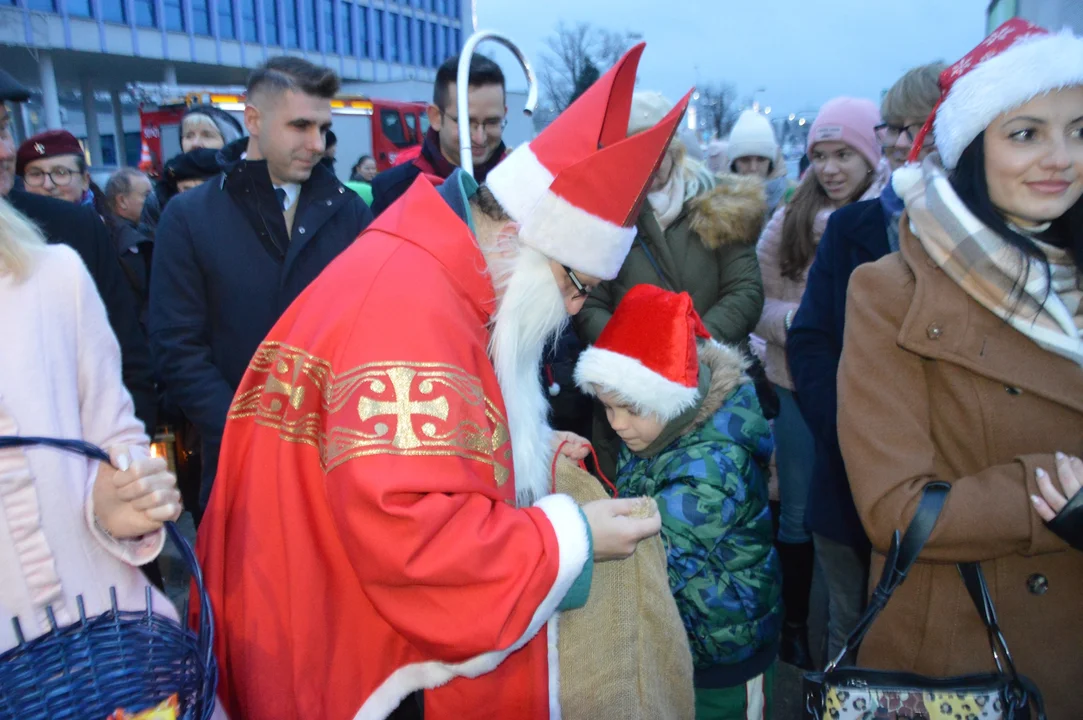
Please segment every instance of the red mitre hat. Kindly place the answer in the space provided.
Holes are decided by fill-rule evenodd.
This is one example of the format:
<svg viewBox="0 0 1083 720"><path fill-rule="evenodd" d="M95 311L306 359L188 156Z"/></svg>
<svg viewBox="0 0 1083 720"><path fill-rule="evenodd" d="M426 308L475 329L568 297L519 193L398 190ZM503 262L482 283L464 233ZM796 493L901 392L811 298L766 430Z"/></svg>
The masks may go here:
<svg viewBox="0 0 1083 720"><path fill-rule="evenodd" d="M691 92L687 93L655 127L626 138L638 61L646 44L640 43L625 54L617 63L528 144L520 146L487 175L486 184L512 219L520 224L519 239L546 256L583 273L606 279L615 278L635 237L635 223L652 175L656 171L685 111Z"/></svg>

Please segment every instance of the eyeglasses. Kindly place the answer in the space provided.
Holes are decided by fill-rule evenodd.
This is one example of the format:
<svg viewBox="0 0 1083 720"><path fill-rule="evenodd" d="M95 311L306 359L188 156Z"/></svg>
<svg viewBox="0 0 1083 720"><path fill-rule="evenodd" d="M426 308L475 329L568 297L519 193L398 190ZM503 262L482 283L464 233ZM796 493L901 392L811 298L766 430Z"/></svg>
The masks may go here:
<svg viewBox="0 0 1083 720"><path fill-rule="evenodd" d="M585 285L581 282L573 270L567 266L562 266L577 292L572 297L573 300L584 298L588 296L593 290L593 286Z"/></svg>
<svg viewBox="0 0 1083 720"><path fill-rule="evenodd" d="M483 121L471 120L469 125L471 133L475 132L479 129L484 129L487 134L494 134L506 128L508 122L506 118L491 118ZM458 125L458 118L445 111L441 111L441 115L447 118Z"/></svg>
<svg viewBox="0 0 1083 720"><path fill-rule="evenodd" d="M57 167L48 172L37 169L27 170L23 176L24 183L28 186L33 187L40 187L44 185L45 179L48 176L55 186L67 186L76 172L68 168L61 167Z"/></svg>
<svg viewBox="0 0 1083 720"><path fill-rule="evenodd" d="M900 136L905 133L907 142L912 144L916 138L924 124L919 122L906 126L897 126L885 123L875 126L874 130L879 141L883 146L888 147L896 144ZM924 144L928 145L932 143L932 134L926 136Z"/></svg>

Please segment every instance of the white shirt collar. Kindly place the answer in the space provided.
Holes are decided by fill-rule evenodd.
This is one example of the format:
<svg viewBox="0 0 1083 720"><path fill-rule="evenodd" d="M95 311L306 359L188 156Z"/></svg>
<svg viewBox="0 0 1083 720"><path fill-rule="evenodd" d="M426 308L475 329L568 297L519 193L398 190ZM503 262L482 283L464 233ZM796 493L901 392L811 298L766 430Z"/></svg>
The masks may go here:
<svg viewBox="0 0 1083 720"><path fill-rule="evenodd" d="M301 188L300 184L294 183L289 183L281 185L275 185L276 189L281 188L286 194L286 202L283 210L294 205L300 192Z"/></svg>

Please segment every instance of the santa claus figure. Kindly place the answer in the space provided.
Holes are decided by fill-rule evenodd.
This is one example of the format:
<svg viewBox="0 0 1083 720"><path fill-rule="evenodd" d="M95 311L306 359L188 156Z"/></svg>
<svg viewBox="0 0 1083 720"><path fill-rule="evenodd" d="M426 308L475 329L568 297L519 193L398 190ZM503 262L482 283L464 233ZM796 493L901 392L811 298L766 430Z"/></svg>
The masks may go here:
<svg viewBox="0 0 1083 720"><path fill-rule="evenodd" d="M658 533L660 518L633 517L636 500L606 500L579 507L567 496L550 494L550 466L560 440L574 457L587 454L585 440L554 433L545 422L548 405L537 371L545 343L578 311L594 284L615 277L633 240L639 205L687 105L688 95L653 129L625 138L641 45L634 48L531 143L518 148L479 185L459 170L437 190L422 177L307 289L279 321L255 354L229 413L216 480L197 545L215 615L220 698L233 719L386 718L411 693L424 689L425 720L505 719L532 720L560 717L555 613L586 602L593 563L629 556L640 540Z"/></svg>

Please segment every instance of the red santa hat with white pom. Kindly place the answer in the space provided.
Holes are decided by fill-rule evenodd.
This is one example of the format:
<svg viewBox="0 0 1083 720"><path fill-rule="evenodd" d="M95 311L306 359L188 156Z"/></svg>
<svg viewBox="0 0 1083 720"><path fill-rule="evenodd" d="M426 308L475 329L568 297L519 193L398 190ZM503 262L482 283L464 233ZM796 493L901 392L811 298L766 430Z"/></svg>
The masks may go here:
<svg viewBox="0 0 1083 720"><path fill-rule="evenodd" d="M487 175L486 185L507 213L519 226L519 240L548 257L577 271L606 280L615 278L635 237L635 223L652 175L656 171L686 109L691 90L653 128L626 138L638 62L645 44L636 45L531 142L518 148Z"/></svg>
<svg viewBox="0 0 1083 720"><path fill-rule="evenodd" d="M613 394L622 402L634 408L638 414L651 413L664 422L675 419L699 401L699 361L697 340L705 339L713 343L687 292L676 293L651 285L642 284L632 287L623 298L596 342L581 354L575 370L575 381L584 394L595 395L599 391Z"/></svg>
<svg viewBox="0 0 1083 720"><path fill-rule="evenodd" d="M1083 38L1076 37L1068 30L1054 33L1022 19L1014 18L1002 24L965 56L942 72L939 79L940 99L915 141L909 159L910 165L897 171L892 181L897 191L920 178L920 169L915 165L926 136L931 130L943 167L949 171L955 168L964 150L999 115L1027 103L1035 97L1054 90L1083 84Z"/></svg>

